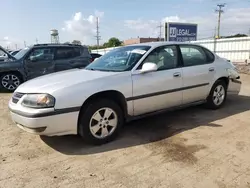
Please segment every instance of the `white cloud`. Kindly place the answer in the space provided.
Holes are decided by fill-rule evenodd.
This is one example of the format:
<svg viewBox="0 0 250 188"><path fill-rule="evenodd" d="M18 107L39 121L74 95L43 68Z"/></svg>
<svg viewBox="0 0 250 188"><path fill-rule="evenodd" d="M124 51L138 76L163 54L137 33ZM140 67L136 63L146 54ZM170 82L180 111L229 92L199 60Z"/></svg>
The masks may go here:
<svg viewBox="0 0 250 188"><path fill-rule="evenodd" d="M129 29L130 30L134 31L132 36L130 37L138 37L136 36L144 37L155 36L157 34L157 30L156 30L158 25L160 25L160 22L155 20L148 20L138 19L136 20L125 20L124 24L125 28Z"/></svg>
<svg viewBox="0 0 250 188"><path fill-rule="evenodd" d="M186 20L184 20L177 16L169 16L171 17L166 17L161 20L162 21L152 20L144 20L140 18L141 19L131 20L125 20L124 22L124 26L130 30L135 31L133 34L134 34L132 37L138 36L143 37L159 37L159 26L166 22L186 22ZM163 33L162 35L163 38ZM162 31L163 32L163 28Z"/></svg>
<svg viewBox="0 0 250 188"><path fill-rule="evenodd" d="M13 50L17 48L15 47L20 48L24 47L23 46L23 42L20 40L10 36L6 36L1 39L0 40L0 44L1 46L9 49L13 49Z"/></svg>
<svg viewBox="0 0 250 188"><path fill-rule="evenodd" d="M250 26L250 8L240 8L238 9L231 9L225 10L225 14L222 14L221 25L221 35L230 35L239 33L243 33L248 34ZM162 18L161 22L183 22L198 23L198 38L205 38L214 36L215 32L215 28L217 25L217 19L218 15L212 12L210 15L199 17L200 16L194 17L187 17L183 18L178 16L179 15L174 16L170 16ZM134 19L136 20L124 20L124 27L134 32L132 37L138 36L145 37L151 36L149 37L159 37L159 28L156 27L161 23L156 20Z"/></svg>
<svg viewBox="0 0 250 188"><path fill-rule="evenodd" d="M69 36L70 40L74 40L74 39L82 41L84 43L90 43L94 40L94 36L96 32L96 17L99 17L99 21L104 15L104 12L101 12L96 10L94 15L90 15L86 17L85 18L81 12L79 12L75 13L73 17L71 19L64 22L64 26L62 29L62 31L66 31Z"/></svg>
<svg viewBox="0 0 250 188"><path fill-rule="evenodd" d="M95 11L95 16L99 17L103 17L104 16L104 12L96 10Z"/></svg>
<svg viewBox="0 0 250 188"><path fill-rule="evenodd" d="M168 16L170 17L166 17L162 19L163 24L165 22L188 22L186 20L182 19L178 16Z"/></svg>

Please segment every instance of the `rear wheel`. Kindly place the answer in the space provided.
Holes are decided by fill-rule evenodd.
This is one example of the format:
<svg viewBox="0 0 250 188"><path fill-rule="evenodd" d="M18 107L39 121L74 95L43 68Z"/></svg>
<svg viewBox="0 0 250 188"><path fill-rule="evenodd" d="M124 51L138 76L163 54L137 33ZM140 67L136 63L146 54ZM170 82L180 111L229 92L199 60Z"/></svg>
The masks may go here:
<svg viewBox="0 0 250 188"><path fill-rule="evenodd" d="M123 113L120 107L114 102L110 100L106 99L101 99L89 104L81 113L80 115L78 131L81 136L89 143L97 145L103 144L113 140L118 134L119 133L124 121L123 120Z"/></svg>
<svg viewBox="0 0 250 188"><path fill-rule="evenodd" d="M7 73L3 74L0 78L2 90L3 89L7 91L13 91L21 84L21 80L20 76L14 73Z"/></svg>
<svg viewBox="0 0 250 188"><path fill-rule="evenodd" d="M227 88L226 84L223 80L220 80L216 81L212 88L208 97L207 100L206 106L211 109L217 109L223 106L226 100L227 96Z"/></svg>

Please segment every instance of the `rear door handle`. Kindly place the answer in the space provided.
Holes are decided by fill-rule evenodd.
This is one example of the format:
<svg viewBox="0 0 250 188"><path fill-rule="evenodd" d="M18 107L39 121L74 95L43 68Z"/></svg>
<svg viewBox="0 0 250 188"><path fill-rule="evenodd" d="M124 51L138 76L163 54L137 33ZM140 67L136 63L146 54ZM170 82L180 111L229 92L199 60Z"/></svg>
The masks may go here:
<svg viewBox="0 0 250 188"><path fill-rule="evenodd" d="M214 72L215 70L212 66L210 69L209 67L209 72Z"/></svg>
<svg viewBox="0 0 250 188"><path fill-rule="evenodd" d="M173 77L181 77L181 73L177 72L173 74Z"/></svg>

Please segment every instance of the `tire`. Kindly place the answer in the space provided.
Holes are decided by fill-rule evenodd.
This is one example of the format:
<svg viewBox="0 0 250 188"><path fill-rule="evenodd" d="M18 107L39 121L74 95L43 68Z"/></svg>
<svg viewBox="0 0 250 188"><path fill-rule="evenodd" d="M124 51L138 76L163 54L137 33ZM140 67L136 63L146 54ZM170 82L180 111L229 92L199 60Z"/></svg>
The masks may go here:
<svg viewBox="0 0 250 188"><path fill-rule="evenodd" d="M94 145L99 145L107 143L115 139L118 135L124 123L124 119L123 114L124 114L118 104L111 100L105 99L99 99L101 100L96 100L88 104L82 111L79 118L78 132L83 139L87 142Z"/></svg>
<svg viewBox="0 0 250 188"><path fill-rule="evenodd" d="M1 75L0 80L0 85L2 89L6 91L13 92L22 82L22 80L20 76L14 73L5 73Z"/></svg>
<svg viewBox="0 0 250 188"><path fill-rule="evenodd" d="M214 109L214 110L218 109L222 107L226 101L227 95L227 87L226 83L222 80L217 80L214 84L211 90L207 99L206 107L208 107L210 109Z"/></svg>

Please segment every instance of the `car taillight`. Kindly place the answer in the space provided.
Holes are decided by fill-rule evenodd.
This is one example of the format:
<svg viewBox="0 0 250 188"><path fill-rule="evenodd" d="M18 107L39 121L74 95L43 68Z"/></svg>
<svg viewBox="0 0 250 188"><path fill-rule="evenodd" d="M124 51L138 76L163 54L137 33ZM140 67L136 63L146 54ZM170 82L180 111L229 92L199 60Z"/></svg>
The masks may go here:
<svg viewBox="0 0 250 188"><path fill-rule="evenodd" d="M94 58L90 58L90 62L93 62L94 60Z"/></svg>

